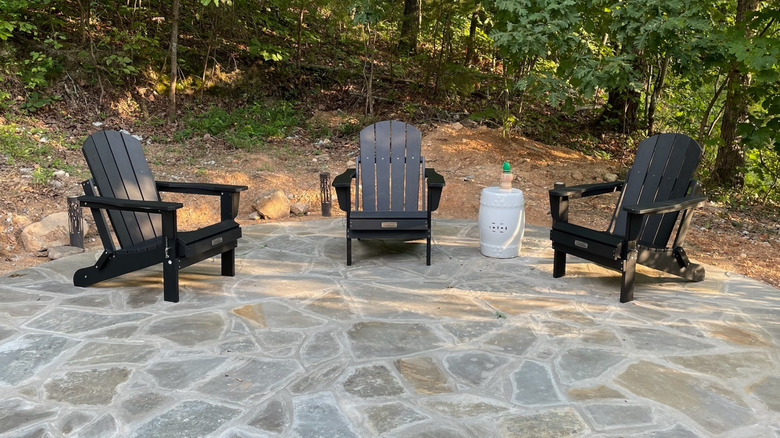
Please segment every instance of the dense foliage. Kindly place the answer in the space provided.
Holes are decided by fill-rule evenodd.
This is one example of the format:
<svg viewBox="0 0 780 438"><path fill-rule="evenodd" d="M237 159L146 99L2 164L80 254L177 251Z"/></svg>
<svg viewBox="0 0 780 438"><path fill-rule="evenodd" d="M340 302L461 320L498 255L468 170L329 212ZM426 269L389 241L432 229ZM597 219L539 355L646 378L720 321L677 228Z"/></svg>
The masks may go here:
<svg viewBox="0 0 780 438"><path fill-rule="evenodd" d="M239 147L253 143L247 139L282 135L312 101L334 93L368 114L388 105L412 118L457 113L546 141L579 145L582 149L615 153L597 139L621 137L623 146L655 131L685 132L705 144L706 158L702 171L711 195L776 203L780 200L780 33L780 8L776 2L747 0L162 0L154 2L103 0L4 0L0 2L0 113L6 125L0 136L7 140L23 118L35 118L53 111L68 115L122 112L141 120L157 120L147 109L166 102L171 116L187 126L180 135L204 132L228 136ZM5 162L30 158L22 137L2 144ZM591 113L587 130L576 129L566 140L556 136L563 121ZM284 103L273 109L262 107L271 99Z"/></svg>

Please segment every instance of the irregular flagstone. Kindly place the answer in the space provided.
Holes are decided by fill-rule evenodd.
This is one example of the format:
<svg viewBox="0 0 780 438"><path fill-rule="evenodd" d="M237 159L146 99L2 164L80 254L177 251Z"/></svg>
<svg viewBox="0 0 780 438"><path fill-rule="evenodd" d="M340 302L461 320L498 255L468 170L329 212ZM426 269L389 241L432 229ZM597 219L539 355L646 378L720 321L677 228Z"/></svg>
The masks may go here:
<svg viewBox="0 0 780 438"><path fill-rule="evenodd" d="M297 296L304 297L314 297L338 286L335 280L331 278L295 275L287 277L276 271L277 267L281 268L280 263L275 261L274 267L269 267L270 273L266 276L260 275L236 282L230 291L231 295L240 301L255 301L263 299L274 299ZM304 266L299 266L295 271L302 271Z"/></svg>
<svg viewBox="0 0 780 438"><path fill-rule="evenodd" d="M341 345L336 338L334 330L326 332L318 332L314 334L310 338L301 349L300 355L304 366L308 366L319 363L327 359L332 358L342 353Z"/></svg>
<svg viewBox="0 0 780 438"><path fill-rule="evenodd" d="M648 406L629 405L623 404L616 405L610 404L598 404L586 406L584 410L592 420L596 430L608 430L612 429L653 425L655 419L653 413L653 409Z"/></svg>
<svg viewBox="0 0 780 438"><path fill-rule="evenodd" d="M520 299L517 297L484 296L479 296L493 307L503 313L514 315L534 314L542 311L546 311L550 309L564 306L568 304L569 300L551 297L533 295Z"/></svg>
<svg viewBox="0 0 780 438"><path fill-rule="evenodd" d="M372 365L354 369L352 373L344 382L344 390L348 393L354 396L366 399L376 397L397 396L404 393L404 389L401 384L385 365Z"/></svg>
<svg viewBox="0 0 780 438"><path fill-rule="evenodd" d="M274 331L263 330L255 332L255 336L262 352L267 356L276 357L287 357L299 350L301 344L306 337L303 333L296 331Z"/></svg>
<svg viewBox="0 0 780 438"><path fill-rule="evenodd" d="M240 415L241 411L237 409L201 401L185 401L139 427L134 435L139 438L162 437L202 437L214 432L227 422Z"/></svg>
<svg viewBox="0 0 780 438"><path fill-rule="evenodd" d="M767 340L763 334L755 330L742 327L738 327L730 324L714 323L705 323L701 324L709 331L712 336L729 342L737 345L755 347L763 347L771 345L771 341Z"/></svg>
<svg viewBox="0 0 780 438"><path fill-rule="evenodd" d="M258 412L247 424L257 429L275 433L282 433L290 423L289 414L285 403L278 399L273 399L261 406L258 410Z"/></svg>
<svg viewBox="0 0 780 438"><path fill-rule="evenodd" d="M170 396L156 392L143 392L132 395L120 403L118 413L122 418L128 422L140 418L145 417L165 405L169 404L174 400Z"/></svg>
<svg viewBox="0 0 780 438"><path fill-rule="evenodd" d="M521 327L515 327L501 331L497 333L485 341L485 344L494 347L500 351L511 354L521 356L533 345L537 338L533 331L529 328Z"/></svg>
<svg viewBox="0 0 780 438"><path fill-rule="evenodd" d="M225 330L226 323L222 315L215 313L199 313L180 316L176 316L164 318L154 322L145 330L146 334L159 336L180 345L187 347L191 347L204 342L214 341L220 337Z"/></svg>
<svg viewBox="0 0 780 438"><path fill-rule="evenodd" d="M94 370L79 372L68 372L64 376L50 380L44 385L47 399L77 405L106 405L110 404L118 392L118 387L129 379L131 372L128 368L113 368L102 370Z"/></svg>
<svg viewBox="0 0 780 438"><path fill-rule="evenodd" d="M601 385L596 387L586 388L571 388L568 390L568 394L571 399L577 401L583 401L605 399L625 399L625 395L619 391L612 388Z"/></svg>
<svg viewBox="0 0 780 438"><path fill-rule="evenodd" d="M700 434L698 434L680 425L676 425L671 428L665 430L657 431L653 431L636 435L637 438L700 438Z"/></svg>
<svg viewBox="0 0 780 438"><path fill-rule="evenodd" d="M253 353L258 351L259 349L252 338L248 336L246 336L228 340L219 344L219 350L221 354L234 353Z"/></svg>
<svg viewBox="0 0 780 438"><path fill-rule="evenodd" d="M669 361L683 366L689 369L723 379L727 379L741 377L752 377L771 366L771 359L766 353L760 352L731 352L733 353L721 354L666 357Z"/></svg>
<svg viewBox="0 0 780 438"><path fill-rule="evenodd" d="M317 392L329 387L346 370L348 363L347 358L340 358L330 361L324 362L316 368L306 370L306 374L289 386L290 392L297 395L306 393Z"/></svg>
<svg viewBox="0 0 780 438"><path fill-rule="evenodd" d="M324 320L311 317L286 305L271 301L268 302L248 305L232 309L233 313L243 318L255 327L276 329L295 328L306 328L318 326L325 324Z"/></svg>
<svg viewBox="0 0 780 438"><path fill-rule="evenodd" d="M380 405L364 406L360 408L366 419L367 425L371 432L377 436L382 436L394 430L405 426L423 421L430 417L400 402L393 402Z"/></svg>
<svg viewBox="0 0 780 438"><path fill-rule="evenodd" d="M760 400L770 409L780 414L780 377L774 376L770 376L751 386L749 392L751 393Z"/></svg>
<svg viewBox="0 0 780 438"><path fill-rule="evenodd" d="M118 344L95 342L84 343L66 364L79 366L94 365L116 363L144 363L158 351L156 347L144 345L132 344Z"/></svg>
<svg viewBox="0 0 780 438"><path fill-rule="evenodd" d="M251 359L245 363L225 371L197 388L199 392L231 401L238 402L265 395L273 392L280 387L284 385L298 373L303 370L297 361L291 360L263 359Z"/></svg>
<svg viewBox="0 0 780 438"><path fill-rule="evenodd" d="M354 432L350 423L339 408L333 395L327 391L310 395L295 397L293 401L293 430L299 437L314 438L356 438L360 436Z"/></svg>
<svg viewBox="0 0 780 438"><path fill-rule="evenodd" d="M450 395L445 395L424 399L422 403L426 408L449 417L460 418L468 418L489 415L500 414L510 410L510 406L492 399L466 394L454 394Z"/></svg>
<svg viewBox="0 0 780 438"><path fill-rule="evenodd" d="M475 386L481 386L492 378L496 373L498 369L510 361L506 358L479 351L467 351L469 352L455 353L446 356L444 360L444 365L448 372L462 380Z"/></svg>
<svg viewBox="0 0 780 438"><path fill-rule="evenodd" d="M452 426L439 424L429 425L427 423L423 423L420 427L412 426L402 431L404 433L397 435L406 438L471 438L473 435L462 430L457 429Z"/></svg>
<svg viewBox="0 0 780 438"><path fill-rule="evenodd" d="M624 327L623 330L638 350L667 351L687 351L711 349L715 347L711 344L707 343L684 336L678 335L672 332L645 327Z"/></svg>
<svg viewBox="0 0 780 438"><path fill-rule="evenodd" d="M147 368L146 372L152 376L159 387L170 389L187 389L193 384L199 381L219 368L227 359L223 357L212 357L208 358L184 358L180 360L163 361L152 364Z"/></svg>
<svg viewBox="0 0 780 438"><path fill-rule="evenodd" d="M59 410L47 407L45 405L33 403L19 398L11 399L0 399L0 431L5 432L9 432L29 425L37 422L53 418L57 415Z"/></svg>
<svg viewBox="0 0 780 438"><path fill-rule="evenodd" d="M100 294L77 296L62 301L62 305L81 307L90 307L102 309L112 309L111 299L109 294L102 293Z"/></svg>
<svg viewBox="0 0 780 438"><path fill-rule="evenodd" d="M41 301L44 302L51 301L53 298L49 296L38 294L34 294L18 291L10 288L0 287L0 303L8 304L11 303L21 303Z"/></svg>
<svg viewBox="0 0 780 438"><path fill-rule="evenodd" d="M96 418L96 413L85 411L71 411L58 421L56 425L60 432L66 435L70 435L75 431L80 429Z"/></svg>
<svg viewBox="0 0 780 438"><path fill-rule="evenodd" d="M557 361L557 366L562 383L570 383L598 377L609 371L614 366L625 360L625 355L609 352L604 350L585 348L574 348L566 350Z"/></svg>
<svg viewBox="0 0 780 438"><path fill-rule="evenodd" d="M436 363L431 357L415 357L411 358L403 358L395 361L395 367L412 387L414 387L416 393L428 395L453 392L454 388L449 384L448 380Z"/></svg>
<svg viewBox="0 0 780 438"><path fill-rule="evenodd" d="M107 437L116 436L118 431L118 425L115 418L110 414L105 414L96 421L82 429L78 431L78 436L83 437Z"/></svg>
<svg viewBox="0 0 780 438"><path fill-rule="evenodd" d="M355 323L347 333L347 337L350 342L354 356L359 359L401 356L409 355L438 348L443 342L427 325L416 323L392 323L377 321Z"/></svg>
<svg viewBox="0 0 780 438"><path fill-rule="evenodd" d="M500 321L469 321L467 322L458 322L443 324L443 327L455 337L460 343L466 343L486 335L501 327L503 323Z"/></svg>
<svg viewBox="0 0 780 438"><path fill-rule="evenodd" d="M536 362L528 361L524 361L519 370L513 373L510 377L513 387L512 403L528 406L540 406L560 403L563 399L559 393L550 370L547 366Z"/></svg>
<svg viewBox="0 0 780 438"><path fill-rule="evenodd" d="M99 313L68 309L57 309L46 313L28 323L27 327L36 329L61 333L72 334L95 330L126 323L137 322L150 317L151 315L147 313L99 314Z"/></svg>
<svg viewBox="0 0 780 438"><path fill-rule="evenodd" d="M621 345L620 339L617 336L612 330L604 329L593 330L588 331L580 335L579 339L584 343L610 347L620 347Z"/></svg>
<svg viewBox="0 0 780 438"><path fill-rule="evenodd" d="M616 382L636 395L650 399L678 410L699 424L712 434L721 434L755 422L754 416L743 400L737 395L721 385L699 378L693 374L685 373L646 361L642 361L631 365L620 375L616 378Z"/></svg>
<svg viewBox="0 0 780 438"><path fill-rule="evenodd" d="M585 326L593 326L596 322L593 317L584 313L583 312L571 309L566 309L564 310L559 310L550 312L550 316L554 318L568 323L572 323Z"/></svg>
<svg viewBox="0 0 780 438"><path fill-rule="evenodd" d="M564 409L547 411L530 415L507 415L498 419L497 423L502 436L513 437L556 438L581 436L589 431L588 426L574 409Z"/></svg>
<svg viewBox="0 0 780 438"><path fill-rule="evenodd" d="M0 327L0 341L4 340L18 333L18 331L13 329L4 328Z"/></svg>
<svg viewBox="0 0 780 438"><path fill-rule="evenodd" d="M352 310L349 302L339 291L331 291L320 297L311 300L305 307L306 310L340 321L346 321L355 319L356 315Z"/></svg>
<svg viewBox="0 0 780 438"><path fill-rule="evenodd" d="M16 385L34 376L41 369L49 365L63 353L78 343L67 338L53 335L42 335L33 334L23 336L11 342L5 343L0 346L0 382L9 385Z"/></svg>

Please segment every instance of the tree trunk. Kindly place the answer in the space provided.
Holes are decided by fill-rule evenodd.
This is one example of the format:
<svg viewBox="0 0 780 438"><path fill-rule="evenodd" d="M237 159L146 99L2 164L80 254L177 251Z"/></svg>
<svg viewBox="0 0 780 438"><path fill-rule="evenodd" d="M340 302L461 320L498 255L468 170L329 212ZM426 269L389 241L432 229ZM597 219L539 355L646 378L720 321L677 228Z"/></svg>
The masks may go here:
<svg viewBox="0 0 780 438"><path fill-rule="evenodd" d="M169 121L174 122L176 119L176 92L178 69L177 55L178 43L179 6L181 0L173 0L171 40L170 43L171 65L168 115Z"/></svg>
<svg viewBox="0 0 780 438"><path fill-rule="evenodd" d="M744 157L742 147L737 138L737 126L747 115L749 102L746 92L750 84L750 74L740 72L729 78L720 135L722 142L718 149L716 158L711 176L711 183L723 187L730 185L738 188L743 186L744 179L739 170L744 164ZM748 39L752 35L747 25L750 12L758 10L760 0L737 0L736 26L745 26L745 35Z"/></svg>
<svg viewBox="0 0 780 438"><path fill-rule="evenodd" d="M647 135L651 137L654 133L654 118L658 99L660 96L664 83L670 58L667 55L661 62L660 68L654 84L647 111Z"/></svg>
<svg viewBox="0 0 780 438"><path fill-rule="evenodd" d="M305 12L304 4L301 4L299 11L297 26L297 47L296 66L299 70L300 68L302 53L302 42L301 44L302 34L303 20Z"/></svg>
<svg viewBox="0 0 780 438"><path fill-rule="evenodd" d="M399 52L403 54L412 54L416 53L419 32L421 25L421 0L404 0L404 10L401 24L400 39L398 47Z"/></svg>
<svg viewBox="0 0 780 438"><path fill-rule="evenodd" d="M481 8L481 0L477 0L474 12L472 14L469 30L467 41L467 48L464 63L465 67L469 67L473 61L475 50L474 48L476 32L479 20L479 15Z"/></svg>
<svg viewBox="0 0 780 438"><path fill-rule="evenodd" d="M610 90L608 94L608 99L606 107L599 120L599 124L609 124L615 121L617 126L614 127L619 129L624 133L629 134L636 130L638 123L637 116L638 116L640 100L640 93L634 90Z"/></svg>

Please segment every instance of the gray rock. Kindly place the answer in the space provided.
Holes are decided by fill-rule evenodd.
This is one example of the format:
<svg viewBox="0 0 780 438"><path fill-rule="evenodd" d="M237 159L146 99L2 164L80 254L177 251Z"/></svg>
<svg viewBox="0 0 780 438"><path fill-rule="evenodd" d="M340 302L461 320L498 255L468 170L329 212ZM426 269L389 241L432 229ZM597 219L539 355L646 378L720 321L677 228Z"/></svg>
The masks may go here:
<svg viewBox="0 0 780 438"><path fill-rule="evenodd" d="M285 404L278 399L274 399L262 406L259 411L248 424L258 429L276 433L282 433L289 424L289 416Z"/></svg>
<svg viewBox="0 0 780 438"><path fill-rule="evenodd" d="M180 316L165 318L155 322L146 330L149 335L156 335L181 345L190 347L198 344L204 342L212 341L218 339L225 329L225 321L221 315L217 313L201 313L196 316L191 315Z"/></svg>
<svg viewBox="0 0 780 438"><path fill-rule="evenodd" d="M613 182L617 181L618 177L618 175L613 173L608 173L604 175L603 176L604 181L609 182Z"/></svg>
<svg viewBox="0 0 780 438"><path fill-rule="evenodd" d="M217 397L236 402L264 396L271 393L291 380L294 376L303 370L297 361L291 360L261 359L252 359L242 364L234 367L219 374L201 386L197 390L212 397Z"/></svg>
<svg viewBox="0 0 780 438"><path fill-rule="evenodd" d="M647 406L643 406L620 404L598 404L585 407L585 411L592 420L597 430L606 430L618 428L635 427L648 426L654 424L654 419L653 410Z"/></svg>
<svg viewBox="0 0 780 438"><path fill-rule="evenodd" d="M608 352L603 350L582 348L568 350L562 354L558 362L561 380L565 383L570 383L578 381L597 377L609 371L610 368L618 364L624 359L624 355Z"/></svg>
<svg viewBox="0 0 780 438"><path fill-rule="evenodd" d="M564 409L562 410L554 410L522 416L518 415L510 415L502 417L498 420L498 424L503 436L514 437L555 438L585 436L583 435L590 430L574 409Z"/></svg>

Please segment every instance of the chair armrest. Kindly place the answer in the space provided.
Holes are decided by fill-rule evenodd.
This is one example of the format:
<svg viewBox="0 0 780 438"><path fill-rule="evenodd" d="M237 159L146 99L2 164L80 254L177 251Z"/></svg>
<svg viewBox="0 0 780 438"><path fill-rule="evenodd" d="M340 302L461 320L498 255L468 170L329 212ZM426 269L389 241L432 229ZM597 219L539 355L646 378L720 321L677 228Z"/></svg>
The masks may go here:
<svg viewBox="0 0 780 438"><path fill-rule="evenodd" d="M248 189L248 186L205 183L181 182L155 181L158 191L193 194L210 195L219 195L226 192L235 193L243 191Z"/></svg>
<svg viewBox="0 0 780 438"><path fill-rule="evenodd" d="M428 190L427 197L428 195L427 206L428 211L436 211L440 202L442 190L445 185L444 177L438 173L432 168L425 168L425 177Z"/></svg>
<svg viewBox="0 0 780 438"><path fill-rule="evenodd" d="M356 168L348 168L346 171L338 175L334 178L331 185L335 188L347 187L347 188L351 185L351 181L356 175Z"/></svg>
<svg viewBox="0 0 780 438"><path fill-rule="evenodd" d="M628 205L623 207L623 210L630 214L641 215L659 214L680 211L698 207L706 202L707 198L704 196L694 196L679 199L643 204Z"/></svg>
<svg viewBox="0 0 780 438"><path fill-rule="evenodd" d="M445 181L443 176L438 173L432 168L425 168L425 177L427 181L427 186L430 188L438 187L440 188L445 185Z"/></svg>
<svg viewBox="0 0 780 438"><path fill-rule="evenodd" d="M97 196L82 195L78 197L79 202L82 207L101 209L154 213L160 213L174 211L183 207L182 203L175 202L155 201L132 200L112 198Z"/></svg>
<svg viewBox="0 0 780 438"><path fill-rule="evenodd" d="M549 191L551 197L557 197L559 198L566 197L574 199L609 193L622 190L625 181L616 181L614 182L600 183L579 185L567 187L556 188Z"/></svg>
<svg viewBox="0 0 780 438"><path fill-rule="evenodd" d="M336 190L339 207L342 211L349 212L351 209L351 185L352 181L356 176L356 168L348 168L346 171L336 176L332 181L332 185Z"/></svg>

